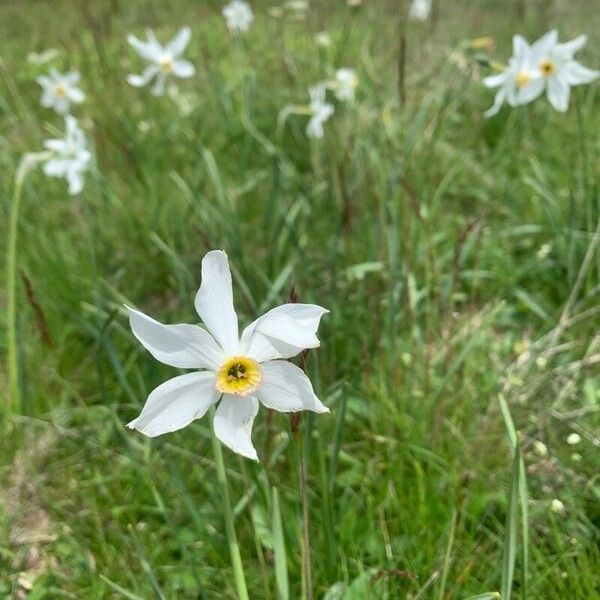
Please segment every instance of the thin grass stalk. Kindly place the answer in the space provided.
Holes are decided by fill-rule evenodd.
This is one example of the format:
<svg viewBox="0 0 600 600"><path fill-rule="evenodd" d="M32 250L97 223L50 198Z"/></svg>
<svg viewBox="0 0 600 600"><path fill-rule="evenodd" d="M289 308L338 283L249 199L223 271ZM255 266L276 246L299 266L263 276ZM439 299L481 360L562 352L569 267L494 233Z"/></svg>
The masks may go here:
<svg viewBox="0 0 600 600"><path fill-rule="evenodd" d="M312 571L310 545L309 520L308 501L308 486L306 462L306 446L301 450L300 469L300 484L301 492L302 514L303 557L303 568L305 579L305 586L306 600L313 600ZM309 427L304 427L303 433L306 437Z"/></svg>
<svg viewBox="0 0 600 600"><path fill-rule="evenodd" d="M226 474L221 446L213 430L212 437L213 448L217 470L217 476L222 492L222 506L228 543L236 588L239 600L249 600L246 582L241 557L239 546L235 530L234 519L227 482Z"/></svg>
<svg viewBox="0 0 600 600"><path fill-rule="evenodd" d="M406 54L407 50L406 29L406 21L407 13L405 4L405 0L399 0L398 4L399 18L399 28L398 30L399 38L397 68L397 82L400 105L403 110L406 100L406 89L405 85L406 75Z"/></svg>
<svg viewBox="0 0 600 600"><path fill-rule="evenodd" d="M7 368L9 376L9 394L6 408L9 414L22 407L21 388L17 351L16 280L17 248L19 214L23 184L27 175L37 162L44 159L47 154L26 154L22 159L16 171L12 201L10 209L8 238L7 243L6 280L7 306Z"/></svg>
<svg viewBox="0 0 600 600"><path fill-rule="evenodd" d="M300 451L300 459L299 480L301 496L302 516L302 554L304 585L304 591L306 600L313 600L312 567L311 562L309 514L308 503L308 481L306 461L310 448L311 424L310 414L304 421L304 426L302 429L303 442ZM291 414L291 421L292 433L296 434L301 424L301 415ZM300 355L299 360L301 369L306 373L307 367L308 350L304 350ZM298 297L294 284L292 286L289 297L290 303L298 303Z"/></svg>

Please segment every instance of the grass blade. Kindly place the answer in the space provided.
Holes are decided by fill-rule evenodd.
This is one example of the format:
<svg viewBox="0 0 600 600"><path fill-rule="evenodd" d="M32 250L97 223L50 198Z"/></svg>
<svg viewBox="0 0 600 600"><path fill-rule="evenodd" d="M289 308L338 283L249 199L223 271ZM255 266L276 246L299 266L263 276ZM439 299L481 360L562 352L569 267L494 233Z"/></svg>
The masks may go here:
<svg viewBox="0 0 600 600"><path fill-rule="evenodd" d="M501 595L501 600L510 600L514 576L514 571L516 556L518 517L519 483L520 477L520 453L517 442L513 458L511 484L505 531L505 539L503 555Z"/></svg>
<svg viewBox="0 0 600 600"><path fill-rule="evenodd" d="M289 587L287 567L287 559L280 508L278 492L277 488L273 488L272 499L272 523L274 550L276 584L280 600L289 600Z"/></svg>

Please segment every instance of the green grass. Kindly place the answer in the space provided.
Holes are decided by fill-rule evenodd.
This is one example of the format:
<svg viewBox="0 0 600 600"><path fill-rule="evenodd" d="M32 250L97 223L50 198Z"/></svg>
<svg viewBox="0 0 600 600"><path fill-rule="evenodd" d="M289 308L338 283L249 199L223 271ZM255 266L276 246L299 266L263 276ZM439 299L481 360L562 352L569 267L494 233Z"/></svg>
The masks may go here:
<svg viewBox="0 0 600 600"><path fill-rule="evenodd" d="M471 0L443 3L436 28L409 24L405 106L398 105L396 2L365 0L361 9L315 0L305 20L269 17L270 2L252 2L257 18L247 37L231 41L220 14L221 1L50 2L25 0L0 6L0 96L1 240L5 240L16 168L22 156L62 129L61 119L41 107L35 77L45 70L26 61L28 51L59 47L58 67L80 69L87 102L76 110L94 147L95 165L80 198L68 198L64 181L46 179L38 168L24 184L18 237L18 348L24 399L12 417L3 416L0 459L0 597L24 592L23 577L34 582L28 598L236 598L208 420L151 441L125 428L153 388L176 372L157 363L131 336L122 306L126 301L164 322L194 322L193 297L199 283L201 258L208 249L226 249L232 263L237 307L243 324L287 298L293 282L301 301L316 302L332 310L321 327L322 348L309 354L309 374L332 415L303 417L303 436L293 437L287 416L260 411L252 436L262 461L257 465L223 449L250 598L303 598L303 547L299 456L307 452L310 547L314 598L460 599L505 589L513 564L512 598L588 600L599 596L600 541L600 400L597 224L600 218L600 84L575 89L568 114L555 114L545 100L484 120L494 95L480 84L487 72L460 43L486 34L496 38L495 60L507 60L513 32L534 39L556 24L564 40L585 32L591 37L580 58L589 67L600 68L600 38L591 1L527 2L523 22L501 2ZM140 71L140 62L127 47L125 34L152 26L163 41L187 23L194 33L187 55L198 67L198 76L179 85L179 97L157 99L126 84L125 74ZM307 102L306 89L340 66L357 67L360 79L355 106L338 105L321 143L305 139L305 117L291 116L278 132L276 119L283 106ZM504 397L519 437L508 435L498 395ZM528 513L528 578L524 576L523 512ZM326 29L333 46L319 50L313 36ZM575 449L565 442L572 430L584 438ZM565 503L564 515L549 510L554 497ZM548 456L535 454L534 441L546 443Z"/></svg>

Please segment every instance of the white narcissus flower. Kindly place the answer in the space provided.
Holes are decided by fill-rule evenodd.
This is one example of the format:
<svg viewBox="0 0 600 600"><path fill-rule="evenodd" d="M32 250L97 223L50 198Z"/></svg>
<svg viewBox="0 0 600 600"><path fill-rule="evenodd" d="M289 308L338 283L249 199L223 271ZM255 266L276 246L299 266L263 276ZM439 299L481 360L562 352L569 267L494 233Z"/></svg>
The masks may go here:
<svg viewBox="0 0 600 600"><path fill-rule="evenodd" d="M170 42L163 47L158 41L153 31L147 29L147 42L142 41L132 34L128 35L128 42L137 53L141 57L151 64L140 75L130 74L127 78L128 83L135 87L142 87L146 85L154 78L154 84L151 92L156 96L164 95L166 81L168 77L188 78L194 75L196 71L192 63L181 57L191 38L191 31L190 27L183 27Z"/></svg>
<svg viewBox="0 0 600 600"><path fill-rule="evenodd" d="M311 116L306 128L306 135L313 138L321 139L324 134L323 123L328 120L334 111L334 106L326 102L326 86L322 84L309 88L310 101L309 108Z"/></svg>
<svg viewBox="0 0 600 600"><path fill-rule="evenodd" d="M42 88L42 93L41 102L42 106L52 108L58 113L64 115L68 114L72 104L81 104L85 99L85 94L77 86L80 79L80 73L75 71L63 74L52 68L47 75L39 76L36 81Z"/></svg>
<svg viewBox="0 0 600 600"><path fill-rule="evenodd" d="M50 139L44 141L44 147L50 152L50 156L44 164L43 171L47 176L65 178L68 183L68 191L72 196L82 191L84 183L83 174L87 169L91 160L91 152L88 150L84 133L73 116L67 115L65 119L66 132L64 139Z"/></svg>
<svg viewBox="0 0 600 600"><path fill-rule="evenodd" d="M432 0L413 0L409 12L409 18L413 20L425 21L429 18L431 10L432 4Z"/></svg>
<svg viewBox="0 0 600 600"><path fill-rule="evenodd" d="M543 36L533 44L531 48L533 66L537 68L545 84L548 101L558 112L564 112L568 109L570 96L570 87L590 83L600 76L600 72L586 68L574 59L574 55L585 45L587 38L585 34L565 43L558 43L558 30L552 30Z"/></svg>
<svg viewBox="0 0 600 600"><path fill-rule="evenodd" d="M309 379L300 368L286 360L309 348L320 346L316 333L321 317L328 311L314 304L284 304L271 310L245 328L240 338L237 317L233 303L232 284L227 255L221 251L210 251L203 257L201 285L195 299L195 307L206 329L190 324L164 325L137 310L127 307L133 334L156 359L170 366L196 370L166 381L150 394L139 416L127 425L151 437L180 429L206 414L210 407L218 402L213 425L217 438L234 451L248 458L258 460L251 438L252 425L260 404L283 413L309 410L319 413L330 412L316 396Z"/></svg>
<svg viewBox="0 0 600 600"><path fill-rule="evenodd" d="M513 38L513 55L510 59L507 67L502 73L484 78L483 83L487 88L499 88L493 105L485 114L486 118L497 114L505 101L512 107L531 102L543 93L544 83L539 72L533 63L532 49L525 39L516 34Z"/></svg>
<svg viewBox="0 0 600 600"><path fill-rule="evenodd" d="M355 70L347 68L340 68L335 72L334 92L337 99L341 101L350 101L354 100L355 90L358 84L358 78Z"/></svg>
<svg viewBox="0 0 600 600"><path fill-rule="evenodd" d="M249 29L254 17L252 10L249 4L243 0L233 0L223 8L222 13L226 21L226 24L230 32L236 33L239 32L247 32Z"/></svg>

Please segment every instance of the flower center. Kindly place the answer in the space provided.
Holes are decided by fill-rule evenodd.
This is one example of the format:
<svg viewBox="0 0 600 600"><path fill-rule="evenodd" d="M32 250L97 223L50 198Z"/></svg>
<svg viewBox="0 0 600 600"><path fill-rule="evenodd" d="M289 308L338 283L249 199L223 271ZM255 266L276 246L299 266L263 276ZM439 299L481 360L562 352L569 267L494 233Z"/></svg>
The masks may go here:
<svg viewBox="0 0 600 600"><path fill-rule="evenodd" d="M258 388L262 380L262 371L259 364L251 358L240 356L236 356L229 359L222 365L217 373L216 389L220 392L245 396L250 394Z"/></svg>
<svg viewBox="0 0 600 600"><path fill-rule="evenodd" d="M555 64L551 61L547 59L545 59L540 63L539 67L542 74L547 77L552 75L554 74L556 69Z"/></svg>
<svg viewBox="0 0 600 600"><path fill-rule="evenodd" d="M54 92L56 97L59 98L64 98L66 95L66 88L62 83L55 85Z"/></svg>
<svg viewBox="0 0 600 600"><path fill-rule="evenodd" d="M515 79L516 84L518 88L522 88L524 87L530 82L531 78L528 72L524 71L520 71L517 75Z"/></svg>
<svg viewBox="0 0 600 600"><path fill-rule="evenodd" d="M168 74L172 71L173 63L173 59L170 57L164 57L160 59L159 63L160 69L161 69L163 73Z"/></svg>

